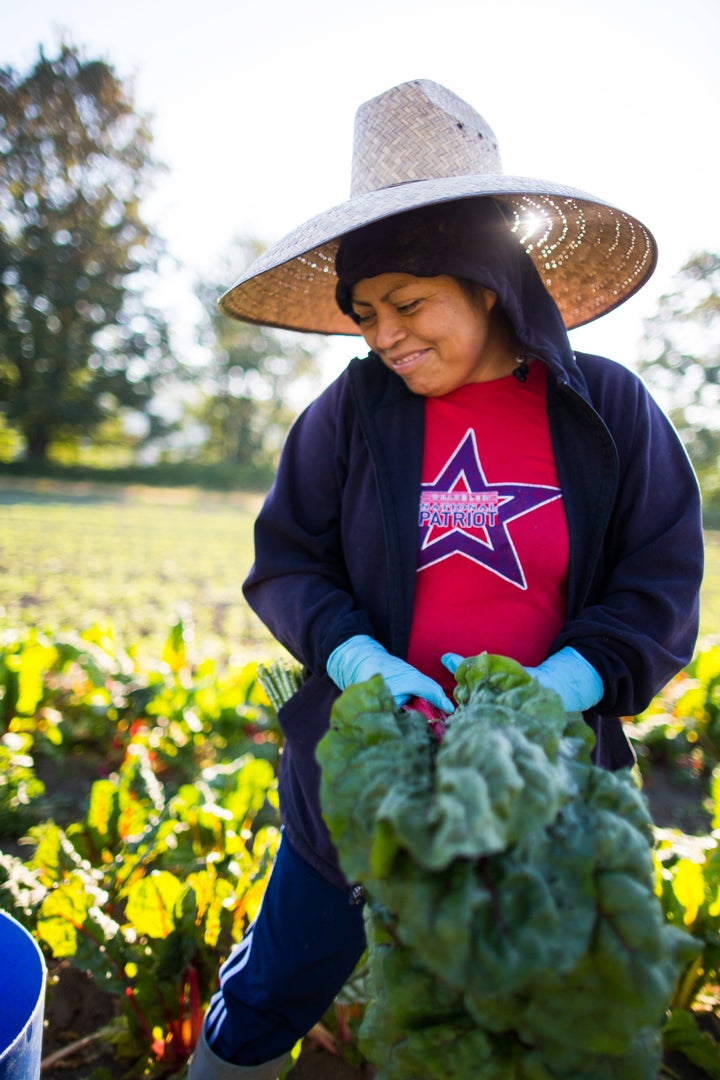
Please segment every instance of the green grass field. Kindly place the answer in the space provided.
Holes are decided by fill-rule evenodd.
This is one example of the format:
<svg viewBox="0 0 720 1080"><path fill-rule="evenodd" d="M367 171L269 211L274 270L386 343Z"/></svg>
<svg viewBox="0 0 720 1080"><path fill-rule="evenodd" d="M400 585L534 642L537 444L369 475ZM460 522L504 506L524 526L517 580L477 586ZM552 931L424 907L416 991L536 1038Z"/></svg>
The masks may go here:
<svg viewBox="0 0 720 1080"><path fill-rule="evenodd" d="M110 624L120 645L138 649L141 655L159 658L164 640L180 614L194 630L194 647L197 657L261 659L275 646L242 597L241 584L252 563L252 524L262 501L260 495L212 494L186 490L46 484L12 487L5 483L0 486L0 630L11 631L32 627L57 633Z"/></svg>
<svg viewBox="0 0 720 1080"><path fill-rule="evenodd" d="M31 626L55 633L84 629L94 623L111 624L119 644L158 658L167 633L180 614L194 627L197 658L261 660L279 651L243 599L240 586L252 563L252 526L262 496L247 494L206 494L195 490L60 484L48 482L14 484L6 480L0 484L0 631L19 631ZM703 592L701 638L720 637L720 532L707 537L707 570Z"/></svg>

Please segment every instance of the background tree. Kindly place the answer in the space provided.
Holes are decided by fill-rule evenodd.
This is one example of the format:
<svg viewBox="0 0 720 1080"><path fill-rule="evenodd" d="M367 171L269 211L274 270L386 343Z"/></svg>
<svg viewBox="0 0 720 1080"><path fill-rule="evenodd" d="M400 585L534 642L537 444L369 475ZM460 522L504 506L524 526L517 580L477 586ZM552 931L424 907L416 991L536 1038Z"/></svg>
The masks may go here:
<svg viewBox="0 0 720 1080"><path fill-rule="evenodd" d="M318 355L322 347L319 338L242 323L222 314L217 306L218 298L239 274L263 250L256 240L241 237L234 242L218 269L216 283L202 283L196 290L206 314L206 321L200 328L200 342L209 352L210 360L198 377L201 393L200 402L191 410L205 430L207 436L199 458L209 462L233 463L248 472L273 469L289 426L299 410L317 390L320 377Z"/></svg>
<svg viewBox="0 0 720 1080"><path fill-rule="evenodd" d="M84 59L76 48L63 43L55 60L42 54L26 77L10 69L0 69L0 409L25 438L27 459L43 462L53 441L96 431L101 424L129 409L147 410L159 377L171 370L167 327L160 315L145 304L142 292L162 250L140 212L141 201L158 169L150 154L151 138L146 120L136 114L130 93L104 61Z"/></svg>
<svg viewBox="0 0 720 1080"><path fill-rule="evenodd" d="M693 255L682 267L674 279L672 290L660 298L657 312L645 322L639 369L647 383L676 426L698 473L705 498L706 511L720 518L720 479L718 472L720 451L720 254L705 251Z"/></svg>

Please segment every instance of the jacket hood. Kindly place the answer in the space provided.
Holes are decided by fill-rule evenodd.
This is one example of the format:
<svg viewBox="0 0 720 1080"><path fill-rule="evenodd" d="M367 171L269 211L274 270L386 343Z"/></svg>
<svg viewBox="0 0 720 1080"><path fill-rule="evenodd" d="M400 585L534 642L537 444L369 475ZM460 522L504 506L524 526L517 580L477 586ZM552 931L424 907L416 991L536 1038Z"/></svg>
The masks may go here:
<svg viewBox="0 0 720 1080"><path fill-rule="evenodd" d="M575 364L566 328L556 303L544 285L532 259L512 230L512 224L503 205L491 198L473 198L407 212L361 228L343 238L336 256L337 287L336 299L341 311L353 318L352 288L358 281L389 272L404 272L420 277L449 275L479 284L495 293L519 341L528 355L544 360L558 375Z"/></svg>

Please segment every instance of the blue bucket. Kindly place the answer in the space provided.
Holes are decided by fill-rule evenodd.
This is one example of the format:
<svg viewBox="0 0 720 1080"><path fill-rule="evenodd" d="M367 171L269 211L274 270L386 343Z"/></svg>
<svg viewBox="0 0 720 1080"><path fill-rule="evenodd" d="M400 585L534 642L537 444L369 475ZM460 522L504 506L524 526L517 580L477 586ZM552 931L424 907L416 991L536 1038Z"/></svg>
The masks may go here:
<svg viewBox="0 0 720 1080"><path fill-rule="evenodd" d="M31 934L7 913L0 911L0 1080L37 1080L40 1076L46 977L46 967L41 951Z"/></svg>

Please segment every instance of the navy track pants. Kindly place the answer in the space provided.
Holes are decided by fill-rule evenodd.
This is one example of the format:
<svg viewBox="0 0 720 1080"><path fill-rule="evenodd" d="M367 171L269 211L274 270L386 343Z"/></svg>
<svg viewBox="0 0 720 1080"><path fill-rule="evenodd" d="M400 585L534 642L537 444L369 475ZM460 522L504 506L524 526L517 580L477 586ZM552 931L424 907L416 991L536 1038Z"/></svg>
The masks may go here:
<svg viewBox="0 0 720 1080"><path fill-rule="evenodd" d="M283 835L257 918L220 969L220 988L212 998L205 1021L206 1038L213 1052L230 1063L249 1066L258 1065L287 1053L325 1013L359 961L365 947L362 905L353 901L350 890L335 887L301 858Z"/></svg>

